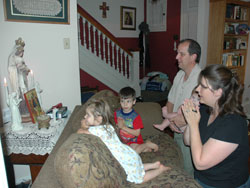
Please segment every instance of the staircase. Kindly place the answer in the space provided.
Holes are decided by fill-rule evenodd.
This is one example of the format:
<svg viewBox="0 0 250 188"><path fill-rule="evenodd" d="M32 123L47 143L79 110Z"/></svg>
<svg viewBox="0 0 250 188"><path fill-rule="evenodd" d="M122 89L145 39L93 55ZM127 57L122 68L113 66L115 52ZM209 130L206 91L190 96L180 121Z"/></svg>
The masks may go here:
<svg viewBox="0 0 250 188"><path fill-rule="evenodd" d="M80 68L98 80L112 89L117 92L122 88L126 86L129 86L135 89L138 98L141 94L141 89L139 83L139 52L134 52L132 53L127 50L117 41L115 37L78 5L78 7L79 41Z"/></svg>

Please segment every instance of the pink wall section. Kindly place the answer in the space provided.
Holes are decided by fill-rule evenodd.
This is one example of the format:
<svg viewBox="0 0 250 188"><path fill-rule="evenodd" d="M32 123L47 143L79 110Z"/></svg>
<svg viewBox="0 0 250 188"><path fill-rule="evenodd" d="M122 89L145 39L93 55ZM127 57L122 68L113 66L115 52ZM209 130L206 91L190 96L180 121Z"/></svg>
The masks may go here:
<svg viewBox="0 0 250 188"><path fill-rule="evenodd" d="M172 81L178 70L176 59L175 60L176 53L173 49L174 45L173 35L177 35L180 36L180 24L181 4L181 0L167 0L167 32L150 32L150 43L149 41L150 48L150 57L151 67L150 69L146 69L146 73L153 71L160 71L169 75L171 81ZM91 76L87 73L80 69L81 86L85 86L94 87L99 86L99 90L111 89L105 85ZM118 41L122 43L124 47L134 50L138 49L138 38L117 38Z"/></svg>

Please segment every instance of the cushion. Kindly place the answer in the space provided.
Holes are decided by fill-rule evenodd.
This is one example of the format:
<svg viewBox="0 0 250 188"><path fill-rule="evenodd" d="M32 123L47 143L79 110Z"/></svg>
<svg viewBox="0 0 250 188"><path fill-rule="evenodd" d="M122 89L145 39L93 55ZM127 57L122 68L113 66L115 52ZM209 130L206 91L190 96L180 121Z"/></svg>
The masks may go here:
<svg viewBox="0 0 250 188"><path fill-rule="evenodd" d="M106 146L98 137L91 135L82 134L78 134L74 133L62 144L55 156L54 165L56 176L62 187L66 188L97 187L118 187L122 186L127 187L126 175L125 172L117 160L113 157L111 153Z"/></svg>
<svg viewBox="0 0 250 188"><path fill-rule="evenodd" d="M145 140L148 139L155 143L159 146L159 151L157 152L151 152L141 153L140 155L142 159L143 163L149 163L157 161L159 161L166 166L172 167L171 168L171 170L167 171L156 177L152 180L142 184L130 184L131 187L140 188L197 188L201 187L192 177L183 170L183 164L182 155L180 150L177 146L175 142L168 134L163 134L165 135L155 135L146 137Z"/></svg>

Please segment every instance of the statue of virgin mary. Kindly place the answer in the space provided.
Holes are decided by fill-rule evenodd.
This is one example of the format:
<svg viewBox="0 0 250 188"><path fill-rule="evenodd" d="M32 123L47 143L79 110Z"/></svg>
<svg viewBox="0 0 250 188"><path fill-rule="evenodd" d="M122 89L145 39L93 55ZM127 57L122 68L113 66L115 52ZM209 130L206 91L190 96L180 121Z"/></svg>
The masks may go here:
<svg viewBox="0 0 250 188"><path fill-rule="evenodd" d="M30 70L25 63L23 56L24 54L24 48L25 44L22 38L18 38L15 42L15 45L8 59L8 70L11 88L11 92L16 92L17 96L17 97L22 99L22 101L20 105L20 110L21 114L25 114L28 113L27 107L25 103L24 96L24 92L25 94L28 90L28 81L27 77L30 71Z"/></svg>

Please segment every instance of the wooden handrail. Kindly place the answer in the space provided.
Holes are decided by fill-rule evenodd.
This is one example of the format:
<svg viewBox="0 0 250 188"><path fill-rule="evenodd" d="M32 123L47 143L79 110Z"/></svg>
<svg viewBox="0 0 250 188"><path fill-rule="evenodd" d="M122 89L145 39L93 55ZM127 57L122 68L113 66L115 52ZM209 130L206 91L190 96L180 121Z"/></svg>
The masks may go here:
<svg viewBox="0 0 250 188"><path fill-rule="evenodd" d="M131 56L133 56L133 54L129 51L123 47L122 46L116 38L104 27L96 20L91 16L79 5L77 5L77 9L78 13L88 20L88 22L89 22L93 25L99 30L105 34L107 36L118 46Z"/></svg>

